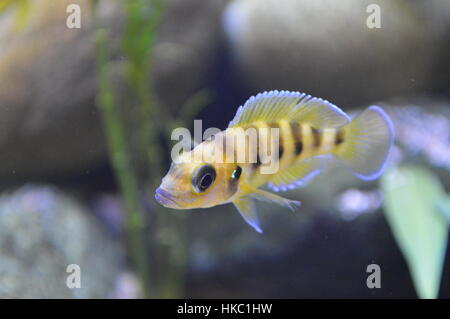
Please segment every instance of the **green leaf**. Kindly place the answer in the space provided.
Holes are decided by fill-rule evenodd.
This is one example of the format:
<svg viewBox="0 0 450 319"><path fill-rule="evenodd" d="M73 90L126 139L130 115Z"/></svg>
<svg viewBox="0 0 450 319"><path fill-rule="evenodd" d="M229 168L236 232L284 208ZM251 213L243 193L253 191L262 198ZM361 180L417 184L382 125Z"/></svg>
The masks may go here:
<svg viewBox="0 0 450 319"><path fill-rule="evenodd" d="M436 205L438 209L447 220L450 224L450 197L448 196L447 196L437 201Z"/></svg>
<svg viewBox="0 0 450 319"><path fill-rule="evenodd" d="M381 183L384 195L385 213L392 232L407 262L419 298L436 298L438 295L448 236L448 224L446 220L436 207L436 203L446 195L438 179L429 171L420 167L410 166L389 171L383 177Z"/></svg>

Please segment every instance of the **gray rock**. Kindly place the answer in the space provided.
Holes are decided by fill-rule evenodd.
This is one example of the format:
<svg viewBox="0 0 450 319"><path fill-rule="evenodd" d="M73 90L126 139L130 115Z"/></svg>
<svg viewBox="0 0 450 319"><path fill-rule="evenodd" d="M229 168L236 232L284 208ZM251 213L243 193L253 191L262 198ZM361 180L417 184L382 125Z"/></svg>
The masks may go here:
<svg viewBox="0 0 450 319"><path fill-rule="evenodd" d="M116 242L112 241L97 220L81 205L73 199L50 187L25 186L14 192L0 196L0 298L97 298L126 297L131 288L123 289L124 281L129 282L130 275L124 275L125 259L123 248ZM69 289L65 283L69 274L65 271L70 264L80 265L81 275L81 288Z"/></svg>
<svg viewBox="0 0 450 319"><path fill-rule="evenodd" d="M165 3L166 8L158 32L154 50L154 58L152 68L152 79L156 93L163 106L175 111L197 90L204 88L208 82L212 68L222 47L222 32L220 18L227 0L204 1L200 0L170 0Z"/></svg>
<svg viewBox="0 0 450 319"><path fill-rule="evenodd" d="M46 177L63 173L74 173L98 165L106 160L106 147L99 113L94 102L97 93L92 9L88 0L64 1L39 0L30 2L29 17L24 29L18 31L11 28L13 11L0 15L0 83L0 163L0 174L2 183L12 180ZM184 1L178 0L168 0L165 4L161 27L157 33L151 74L159 107L175 110L192 94L204 85L209 68L213 65L220 41L220 12L224 5L223 1L205 2L197 0ZM114 66L124 62L120 49L124 16L120 1L100 0L98 10L104 28L108 30L112 69L124 69ZM66 24L66 7L70 2L81 5L82 19L81 29L67 29ZM128 101L130 92L125 89L117 92L120 101Z"/></svg>
<svg viewBox="0 0 450 319"><path fill-rule="evenodd" d="M60 1L56 2L41 0L31 2L30 13L25 29L13 31L5 26L0 34L0 41L2 48L0 55L0 143L1 162L0 173L1 179L23 176L53 174L89 167L103 158L106 151L96 109L94 105L95 89L95 68L92 54L93 46L88 6L88 1L78 1L82 6L82 28L79 30L66 28L66 5L72 1ZM4 24L8 17L1 15L0 19Z"/></svg>
<svg viewBox="0 0 450 319"><path fill-rule="evenodd" d="M449 1L429 1L425 4L418 1L368 1L351 0L337 1L269 0L264 2L256 0L236 0L231 2L224 15L224 26L236 64L240 69L241 79L254 91L278 89L298 90L327 99L343 107L356 107L372 101L406 93L447 86L449 65L445 56L448 56L449 14ZM374 3L381 7L381 29L369 29L366 25L366 20L369 15L366 11L367 6Z"/></svg>

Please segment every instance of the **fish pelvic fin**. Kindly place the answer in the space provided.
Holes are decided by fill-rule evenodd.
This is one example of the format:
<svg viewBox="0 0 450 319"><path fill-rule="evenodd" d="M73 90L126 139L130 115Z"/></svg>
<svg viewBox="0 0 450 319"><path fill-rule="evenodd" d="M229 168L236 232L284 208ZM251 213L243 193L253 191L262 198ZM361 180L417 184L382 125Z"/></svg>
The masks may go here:
<svg viewBox="0 0 450 319"><path fill-rule="evenodd" d="M350 119L342 110L328 101L299 92L279 91L262 92L248 99L244 105L240 106L233 120L229 123L229 127L237 127L260 121L274 121L283 119L307 123L316 128L331 128L340 127L349 123Z"/></svg>
<svg viewBox="0 0 450 319"><path fill-rule="evenodd" d="M379 177L383 172L394 138L394 130L393 125L388 115L379 106L371 106L353 119L351 123L344 127L344 143L337 149L336 154L343 164L350 169L353 175L364 180L373 180Z"/></svg>
<svg viewBox="0 0 450 319"><path fill-rule="evenodd" d="M255 231L259 233L263 233L262 229L261 229L259 220L257 214L256 207L254 201L250 197L246 196L245 197L241 197L233 201L233 203L243 218Z"/></svg>

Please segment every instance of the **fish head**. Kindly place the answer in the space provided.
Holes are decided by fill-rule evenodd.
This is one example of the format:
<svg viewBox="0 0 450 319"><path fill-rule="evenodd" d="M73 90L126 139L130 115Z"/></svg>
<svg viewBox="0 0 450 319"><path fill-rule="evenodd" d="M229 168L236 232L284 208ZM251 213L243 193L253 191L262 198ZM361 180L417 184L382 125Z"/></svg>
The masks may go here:
<svg viewBox="0 0 450 319"><path fill-rule="evenodd" d="M155 193L155 199L162 205L169 208L180 209L205 208L214 206L228 202L238 189L238 180L235 181L232 177L236 168L236 164L226 163L221 163L204 162L200 163L173 163Z"/></svg>

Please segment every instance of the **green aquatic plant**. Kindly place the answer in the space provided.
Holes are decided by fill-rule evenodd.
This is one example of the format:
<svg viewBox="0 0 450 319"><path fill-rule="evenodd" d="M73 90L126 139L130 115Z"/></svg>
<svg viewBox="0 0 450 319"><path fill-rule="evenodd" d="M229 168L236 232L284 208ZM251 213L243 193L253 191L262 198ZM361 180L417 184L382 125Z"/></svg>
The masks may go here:
<svg viewBox="0 0 450 319"><path fill-rule="evenodd" d="M139 204L139 198L138 185L136 176L133 172L125 140L125 135L121 117L114 102L112 91L108 80L107 67L107 60L105 48L106 34L105 30L99 30L96 31L97 63L99 82L99 93L98 102L103 118L104 125L109 147L111 163L117 177L118 183L128 214L127 222L128 246L142 283L144 296L150 296L150 290L149 266L148 262L147 249L143 246L145 242L141 227L142 223L142 211Z"/></svg>
<svg viewBox="0 0 450 319"><path fill-rule="evenodd" d="M163 151L158 142L158 133L161 128L161 123L166 123L169 119L165 119L165 113L155 105L152 93L149 73L151 68L151 53L155 37L155 32L160 20L163 4L162 0L133 0L123 3L126 17L125 28L122 38L122 50L124 57L126 77L135 99L134 98L135 107L138 111L141 149L144 153L140 156L147 161L150 176L154 176L159 174L163 167L162 159L160 155ZM160 121L153 121L156 117Z"/></svg>
<svg viewBox="0 0 450 319"><path fill-rule="evenodd" d="M145 297L173 298L183 297L186 260L185 220L183 215L168 214L167 209L155 204L149 210L142 207L141 195L154 196L152 191L159 183L168 163L164 162L166 154L170 154L169 145L162 144L160 140L170 140L171 129L180 126L188 127L194 117L210 100L210 92L205 89L198 91L180 107L180 114L176 117L163 109L155 100L149 74L152 67L152 52L155 35L164 8L162 0L130 0L122 4L125 15L125 23L121 41L121 51L123 58L123 74L128 89L126 116L118 105L120 97L113 88L109 77L110 63L107 47L109 41L107 29L100 27L101 22L97 13L96 50L99 88L98 102L103 118L105 133L109 147L111 161L128 216L127 221L127 235L130 258L142 284ZM127 117L139 120L131 125L125 120ZM134 144L129 140L139 140Z"/></svg>
<svg viewBox="0 0 450 319"><path fill-rule="evenodd" d="M127 214L127 239L130 257L138 275L141 283L144 297L152 297L157 295L154 282L151 280L152 274L149 252L151 251L145 235L146 216L140 201L140 192L143 182L139 178L132 162L132 154L134 150L127 141L127 128L119 108L115 101L116 97L112 88L108 75L109 65L107 47L108 37L107 30L97 27L96 34L96 61L98 72L99 91L98 102L104 122L105 133L108 143L111 163L115 173L120 192L124 201ZM136 31L133 27L136 23L133 21L139 18L139 7L142 1L129 1L126 5L126 28L123 38L123 50L127 60L127 77L134 94L139 96L137 100L141 102L139 110L145 110L141 125L152 116L147 113L152 107L148 93L143 93L147 84L148 63L145 58L150 54L151 41L147 41L149 34L143 34L134 38L131 32ZM147 131L148 122L141 130L145 130L141 152L145 152L146 145L154 145L154 140ZM160 169L157 165L149 165L154 169ZM147 33L155 31L146 29ZM95 17L98 21L98 13Z"/></svg>
<svg viewBox="0 0 450 319"><path fill-rule="evenodd" d="M15 14L14 22L14 26L16 30L20 29L25 26L27 18L29 14L30 8L30 0L0 0L0 13L10 9L14 9L14 16Z"/></svg>
<svg viewBox="0 0 450 319"><path fill-rule="evenodd" d="M450 202L439 180L433 173L422 167L406 166L388 171L383 177L381 183L384 196L385 214L393 234L407 262L414 284L417 293L420 298L437 298L439 290L448 237L449 220L442 214L444 210L449 218Z"/></svg>

